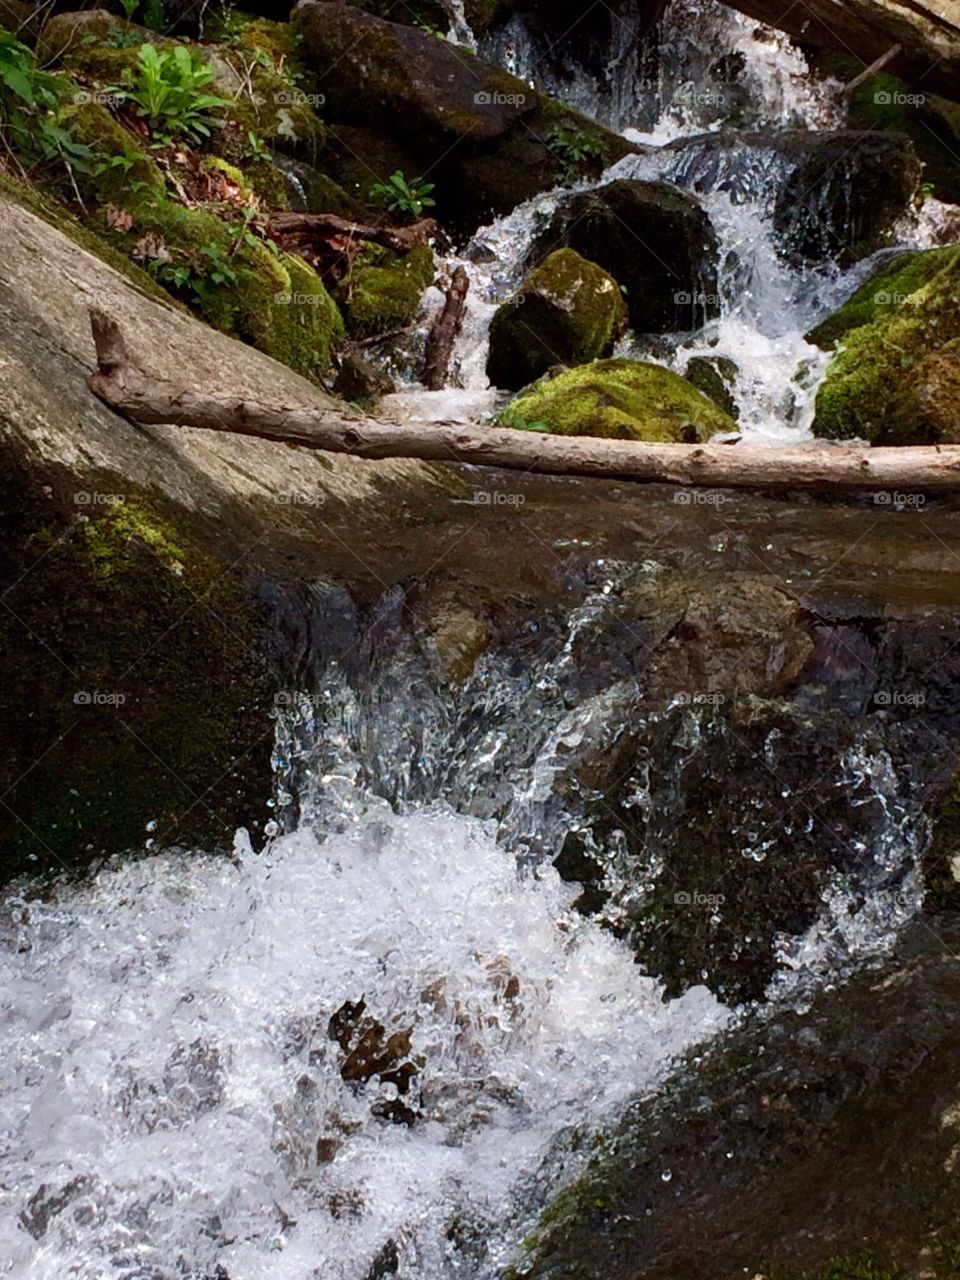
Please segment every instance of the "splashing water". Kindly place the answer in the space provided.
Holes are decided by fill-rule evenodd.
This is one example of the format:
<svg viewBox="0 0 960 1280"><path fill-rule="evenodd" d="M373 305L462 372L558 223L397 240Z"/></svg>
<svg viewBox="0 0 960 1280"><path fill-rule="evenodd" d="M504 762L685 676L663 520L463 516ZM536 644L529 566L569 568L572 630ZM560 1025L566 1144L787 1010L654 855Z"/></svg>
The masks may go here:
<svg viewBox="0 0 960 1280"><path fill-rule="evenodd" d="M372 801L345 833L321 843L306 830L277 840L259 857L239 838L234 862L172 855L103 872L94 883L40 903L9 895L3 905L4 1072L7 1088L0 1139L0 1253L3 1275L33 1280L151 1280L228 1275L231 1280L362 1280L386 1257L400 1277L495 1276L549 1187L538 1168L552 1146L551 1176L576 1159L576 1134L584 1135L629 1094L654 1087L677 1054L723 1025L728 1015L703 988L665 1005L623 945L570 910L573 894L550 867L525 877L480 823L438 808L401 818ZM349 1003L366 1002L352 1055L334 1036Z"/></svg>

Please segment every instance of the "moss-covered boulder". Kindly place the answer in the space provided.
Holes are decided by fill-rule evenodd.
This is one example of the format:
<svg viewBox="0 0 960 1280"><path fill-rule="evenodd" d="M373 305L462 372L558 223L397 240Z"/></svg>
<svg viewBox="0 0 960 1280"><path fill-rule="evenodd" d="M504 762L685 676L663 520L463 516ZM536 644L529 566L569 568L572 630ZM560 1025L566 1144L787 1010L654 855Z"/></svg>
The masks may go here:
<svg viewBox="0 0 960 1280"><path fill-rule="evenodd" d="M336 290L336 295L342 307L350 336L366 339L413 323L420 309L422 296L435 277L434 254L428 246L420 246L403 255L396 254L380 246L368 245L358 255L349 274Z"/></svg>
<svg viewBox="0 0 960 1280"><path fill-rule="evenodd" d="M635 150L631 143L531 88L528 83L418 28L382 20L348 4L321 0L308 0L295 10L295 26L302 36L302 55L326 101L325 110L338 124L369 129L412 153L408 178L430 171L441 221L469 231L554 184L567 166L550 137L557 126L592 134L597 143L594 171ZM363 182L383 181L393 171L373 165Z"/></svg>
<svg viewBox="0 0 960 1280"><path fill-rule="evenodd" d="M734 420L678 374L657 365L627 359L602 360L564 372L552 380L542 380L521 392L501 417L505 425L569 435L580 435L654 442L697 442L736 428Z"/></svg>
<svg viewBox="0 0 960 1280"><path fill-rule="evenodd" d="M555 252L526 278L513 299L499 307L491 327L487 373L495 386L516 391L535 380L556 364L579 365L610 354L615 340L626 319L626 308L617 282L610 275L569 248Z"/></svg>
<svg viewBox="0 0 960 1280"><path fill-rule="evenodd" d="M897 256L866 282L844 306L814 329L808 337L819 346L836 351L817 394L814 433L825 438L840 439L860 437L879 445L960 441L956 342L960 337L960 245L945 248Z"/></svg>
<svg viewBox="0 0 960 1280"><path fill-rule="evenodd" d="M625 288L631 325L640 332L655 333L696 329L719 312L715 234L704 210L694 197L669 184L622 179L562 199L548 228L535 240L529 259L537 263L560 247L570 247L614 276Z"/></svg>

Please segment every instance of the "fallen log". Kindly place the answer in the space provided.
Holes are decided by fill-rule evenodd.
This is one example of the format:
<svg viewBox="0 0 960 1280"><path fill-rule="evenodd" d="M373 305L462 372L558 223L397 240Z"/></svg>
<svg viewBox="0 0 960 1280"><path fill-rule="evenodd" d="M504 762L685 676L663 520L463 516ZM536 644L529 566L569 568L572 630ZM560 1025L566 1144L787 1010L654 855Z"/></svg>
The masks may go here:
<svg viewBox="0 0 960 1280"><path fill-rule="evenodd" d="M408 227L372 226L327 213L274 212L269 216L265 229L268 236L283 247L299 247L315 248L322 242L341 237L372 242L401 253L409 252L413 248L426 244L437 234L438 226L434 219L423 219Z"/></svg>
<svg viewBox="0 0 960 1280"><path fill-rule="evenodd" d="M247 435L286 444L371 459L405 458L499 468L527 473L571 475L634 482L714 487L812 489L827 491L875 491L884 505L923 491L960 490L960 445L877 448L844 446L790 447L660 444L542 434L515 429L440 423L411 425L350 415L346 410L268 405L148 377L132 363L118 324L100 310L90 310L99 368L90 378L89 387L107 406L135 423L175 425Z"/></svg>
<svg viewBox="0 0 960 1280"><path fill-rule="evenodd" d="M446 300L431 329L427 342L422 384L430 390L441 390L445 385L455 342L462 328L470 282L469 275L463 266L458 266L452 276L446 295Z"/></svg>

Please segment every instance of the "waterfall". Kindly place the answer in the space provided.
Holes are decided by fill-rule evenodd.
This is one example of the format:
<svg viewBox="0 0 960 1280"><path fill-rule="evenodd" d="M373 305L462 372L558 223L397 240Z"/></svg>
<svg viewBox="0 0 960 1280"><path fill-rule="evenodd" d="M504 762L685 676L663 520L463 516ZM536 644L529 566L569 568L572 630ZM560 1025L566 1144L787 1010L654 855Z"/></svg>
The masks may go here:
<svg viewBox="0 0 960 1280"><path fill-rule="evenodd" d="M518 16L483 42L481 51L511 71L611 125L651 151L614 164L599 181L623 177L675 183L695 193L708 212L719 241L720 317L696 334L629 335L616 353L660 363L683 374L691 357L710 355L730 359L738 367L733 388L742 436L757 443L810 443L816 390L828 358L802 336L845 297L866 268L845 275L830 264L798 264L785 255L773 225L773 198L787 171L783 160L769 151L732 142L727 150L677 146L694 135L715 132L733 119L741 130L816 130L840 127L843 116L839 82L812 77L805 55L783 36L711 0L672 0L655 34L656 58L644 58L642 44L630 36L639 23L631 8L616 22L606 79L601 82L584 68L553 75L543 49ZM486 372L490 325L498 306L510 298L522 280L529 248L562 199L593 184L586 181L538 196L476 234L463 253L448 260L449 269L463 264L471 279L465 324L453 357L450 386L442 393L426 393L414 383L387 400L391 410L412 421L447 420L474 421L497 412L510 398L490 385ZM899 231L904 247L922 247L936 240L935 201L921 215L905 221ZM441 304L439 292L431 289L425 297L425 324Z"/></svg>

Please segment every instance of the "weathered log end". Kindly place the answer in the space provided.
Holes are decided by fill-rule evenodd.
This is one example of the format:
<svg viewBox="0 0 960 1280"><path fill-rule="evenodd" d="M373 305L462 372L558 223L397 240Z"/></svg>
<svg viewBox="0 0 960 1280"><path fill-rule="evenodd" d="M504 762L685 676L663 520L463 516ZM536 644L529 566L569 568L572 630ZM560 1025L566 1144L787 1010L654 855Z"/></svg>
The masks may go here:
<svg viewBox="0 0 960 1280"><path fill-rule="evenodd" d="M96 349L99 374L108 376L130 365L130 355L123 335L118 323L99 308L90 308L90 315L93 337Z"/></svg>

